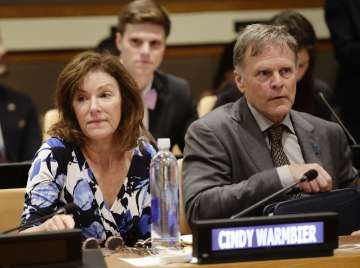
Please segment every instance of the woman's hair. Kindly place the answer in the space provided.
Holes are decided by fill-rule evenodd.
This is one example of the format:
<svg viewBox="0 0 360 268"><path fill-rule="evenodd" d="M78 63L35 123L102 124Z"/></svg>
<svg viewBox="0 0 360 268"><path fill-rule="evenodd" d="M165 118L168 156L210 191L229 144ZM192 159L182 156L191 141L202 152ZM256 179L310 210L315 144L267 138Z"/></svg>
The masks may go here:
<svg viewBox="0 0 360 268"><path fill-rule="evenodd" d="M298 44L299 50L304 49L308 52L309 56L309 64L308 68L303 77L297 84L297 92L293 108L299 110L311 113L315 112L314 111L314 79L315 57L315 45L317 40L315 31L310 21L309 21L301 14L297 12L293 11L285 11L276 15L270 20L270 24L277 25L284 25L287 29L290 34L295 38Z"/></svg>
<svg viewBox="0 0 360 268"><path fill-rule="evenodd" d="M297 12L293 11L285 11L276 15L270 20L270 24L277 25L285 25L288 31L296 40L298 44L299 49L305 48L308 50L314 50L316 41L316 36L315 31L311 23L301 14Z"/></svg>
<svg viewBox="0 0 360 268"><path fill-rule="evenodd" d="M212 88L214 93L218 93L218 92L223 90L224 86L226 86L229 82L229 77L232 77L234 68L233 63L233 53L234 47L236 40L233 41L225 45L223 52L221 55L219 62L217 71L214 77L213 82Z"/></svg>
<svg viewBox="0 0 360 268"><path fill-rule="evenodd" d="M144 110L142 100L136 83L120 62L118 58L109 54L101 54L89 51L81 53L74 57L65 67L59 75L56 88L55 103L59 112L60 118L59 122L53 125L49 131L50 135L59 137L68 142L72 142L79 146L83 145L85 141L85 137L81 130L73 108L73 100L76 92L81 87L84 77L89 73L95 71L102 71L113 77L117 82L120 90L121 100L121 119L118 127L115 133L115 147L122 152L134 148L143 128L142 122Z"/></svg>

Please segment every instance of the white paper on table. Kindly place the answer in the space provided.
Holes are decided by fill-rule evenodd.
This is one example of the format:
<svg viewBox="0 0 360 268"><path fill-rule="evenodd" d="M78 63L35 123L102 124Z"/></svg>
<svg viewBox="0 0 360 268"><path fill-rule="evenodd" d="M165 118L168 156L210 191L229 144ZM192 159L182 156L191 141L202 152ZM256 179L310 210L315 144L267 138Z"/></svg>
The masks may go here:
<svg viewBox="0 0 360 268"><path fill-rule="evenodd" d="M347 244L339 245L339 247L335 250L360 250L360 244L356 243L354 244Z"/></svg>
<svg viewBox="0 0 360 268"><path fill-rule="evenodd" d="M148 257L138 258L119 258L119 259L128 263L134 266L144 267L149 266L154 266L161 265L160 260L160 258L156 256L146 256Z"/></svg>
<svg viewBox="0 0 360 268"><path fill-rule="evenodd" d="M185 249L173 254L158 255L148 256L140 258L118 258L134 266L144 267L149 266L155 266L167 264L172 263L183 263L190 262L192 258L192 249L190 248L185 248Z"/></svg>

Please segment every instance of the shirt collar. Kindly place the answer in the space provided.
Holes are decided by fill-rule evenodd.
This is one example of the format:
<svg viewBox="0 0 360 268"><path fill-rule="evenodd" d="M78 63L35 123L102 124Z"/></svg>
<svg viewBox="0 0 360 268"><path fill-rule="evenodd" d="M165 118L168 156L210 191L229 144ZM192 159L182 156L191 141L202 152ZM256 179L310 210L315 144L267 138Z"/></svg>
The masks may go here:
<svg viewBox="0 0 360 268"><path fill-rule="evenodd" d="M142 96L144 96L152 87L153 82L154 78L154 76L149 82L147 86L145 88L141 93Z"/></svg>
<svg viewBox="0 0 360 268"><path fill-rule="evenodd" d="M248 106L258 125L259 126L261 131L263 132L265 131L273 125L274 125L274 123L261 114L258 110L249 103L248 102ZM295 132L290 118L290 114L289 112L280 124L282 124L286 126L294 135Z"/></svg>

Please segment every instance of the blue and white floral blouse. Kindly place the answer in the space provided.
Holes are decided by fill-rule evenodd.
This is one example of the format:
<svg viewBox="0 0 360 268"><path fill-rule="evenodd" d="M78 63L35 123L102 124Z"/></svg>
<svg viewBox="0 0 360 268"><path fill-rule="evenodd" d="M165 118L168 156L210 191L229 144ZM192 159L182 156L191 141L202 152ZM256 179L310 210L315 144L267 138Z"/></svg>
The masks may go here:
<svg viewBox="0 0 360 268"><path fill-rule="evenodd" d="M75 203L79 208L78 212L74 214L75 227L82 230L83 239L94 237L103 242L110 236L121 235L127 245L132 245L139 239L145 239L150 237L151 217L151 211L150 207L151 201L149 185L149 169L151 157L156 153L151 144L145 143L145 148L141 151L137 147L133 152L133 158L128 173L115 201L111 208L106 204L95 177L80 149L76 146L65 142L58 138L50 138L38 151L30 169L25 198L25 205L22 217L22 225L40 217L54 212L68 203Z"/></svg>

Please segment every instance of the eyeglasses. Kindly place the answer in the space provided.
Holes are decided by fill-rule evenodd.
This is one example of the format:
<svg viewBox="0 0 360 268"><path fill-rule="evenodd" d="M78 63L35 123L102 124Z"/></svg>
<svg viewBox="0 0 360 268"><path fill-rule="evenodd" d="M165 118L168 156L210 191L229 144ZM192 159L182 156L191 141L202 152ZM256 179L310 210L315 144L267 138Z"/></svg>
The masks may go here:
<svg viewBox="0 0 360 268"><path fill-rule="evenodd" d="M122 237L120 236L110 236L104 243L104 250L103 252L105 256L115 253L121 252L127 255L132 255L143 256L152 255L151 248L151 238L144 240L139 240L135 243L134 247L130 247L126 246ZM82 250L95 249L101 249L101 244L98 239L91 237L85 240L82 245Z"/></svg>

